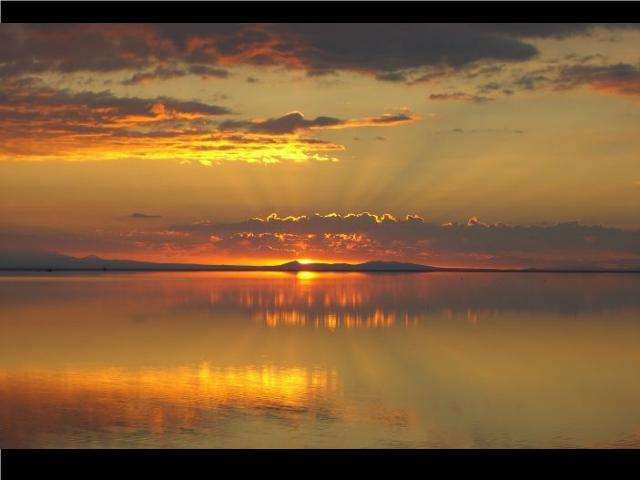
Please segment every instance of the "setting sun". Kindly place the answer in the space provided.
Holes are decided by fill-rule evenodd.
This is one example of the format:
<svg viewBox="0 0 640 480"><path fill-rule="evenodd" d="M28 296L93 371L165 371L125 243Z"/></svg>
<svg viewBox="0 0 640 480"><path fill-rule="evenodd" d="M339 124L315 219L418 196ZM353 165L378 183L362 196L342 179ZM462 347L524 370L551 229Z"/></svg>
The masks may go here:
<svg viewBox="0 0 640 480"><path fill-rule="evenodd" d="M323 263L319 261L306 258L301 258L303 259L298 259L297 262L304 265L315 263Z"/></svg>

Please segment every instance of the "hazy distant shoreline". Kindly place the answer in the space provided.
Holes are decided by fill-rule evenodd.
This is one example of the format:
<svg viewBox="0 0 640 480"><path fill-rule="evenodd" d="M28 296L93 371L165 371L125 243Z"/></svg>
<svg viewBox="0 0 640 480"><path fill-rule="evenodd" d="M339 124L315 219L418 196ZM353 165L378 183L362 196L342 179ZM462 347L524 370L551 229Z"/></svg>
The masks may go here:
<svg viewBox="0 0 640 480"><path fill-rule="evenodd" d="M639 269L631 269L580 268L479 268L442 267L404 262L376 260L358 263L301 262L297 260L275 265L244 265L146 262L122 259L105 259L92 255L80 258L56 253L47 253L23 257L15 256L0 258L0 271L63 272L220 272L228 271L233 272L322 272L345 273L353 272L370 273L434 273L439 272L480 273L640 273Z"/></svg>
<svg viewBox="0 0 640 480"><path fill-rule="evenodd" d="M114 272L122 273L149 272L165 273L170 272L275 272L290 273L309 272L318 273L533 273L598 274L640 274L640 270L584 270L574 269L570 270L564 269L484 269L462 268L436 268L431 270L405 269L326 269L303 268L299 269L285 269L270 267L230 266L223 268L50 268L0 268L0 272L36 272L40 273L91 272L99 273Z"/></svg>

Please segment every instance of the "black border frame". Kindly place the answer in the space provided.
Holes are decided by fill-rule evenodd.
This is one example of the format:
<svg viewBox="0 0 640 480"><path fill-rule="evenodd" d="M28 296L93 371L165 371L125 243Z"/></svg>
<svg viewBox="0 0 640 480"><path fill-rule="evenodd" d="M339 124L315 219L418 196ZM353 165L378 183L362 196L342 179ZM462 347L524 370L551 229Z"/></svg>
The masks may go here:
<svg viewBox="0 0 640 480"><path fill-rule="evenodd" d="M640 450L484 450L480 449L422 450L216 450L109 450L96 449L92 450L2 450L3 478L67 478L148 478L152 475L170 476L174 478L190 478L191 474L202 472L207 477L215 477L229 473L235 476L242 473L297 478L332 476L354 472L361 478L365 475L373 474L393 478L404 476L432 477L436 475L467 474L477 477L480 472L496 477L515 478L543 477L550 474L567 475L572 478L579 474L601 475L605 478L615 478L626 470L637 472L640 462Z"/></svg>
<svg viewBox="0 0 640 480"><path fill-rule="evenodd" d="M567 22L571 23L598 22L628 23L640 20L640 10L636 2L620 1L399 1L250 1L117 1L34 1L2 0L2 21L8 23L87 22L95 23L160 22L178 23L183 22L311 22L501 22Z"/></svg>
<svg viewBox="0 0 640 480"><path fill-rule="evenodd" d="M344 472L335 468L348 467L361 476L372 473L392 476L464 473L476 476L479 472L510 477L589 473L609 476L640 467L640 450L101 450L5 450L1 451L2 471L7 479L57 475L66 478L104 478L158 475L185 476L196 471L212 476L227 472L240 473L250 472L275 474L281 476L335 475ZM394 2L314 1L304 2L280 1L152 2L130 1L126 2L28 1L1 0L2 23L97 22L109 23L148 22L470 22L640 22L640 10L637 2L569 2L565 1L479 2L462 1L448 2Z"/></svg>

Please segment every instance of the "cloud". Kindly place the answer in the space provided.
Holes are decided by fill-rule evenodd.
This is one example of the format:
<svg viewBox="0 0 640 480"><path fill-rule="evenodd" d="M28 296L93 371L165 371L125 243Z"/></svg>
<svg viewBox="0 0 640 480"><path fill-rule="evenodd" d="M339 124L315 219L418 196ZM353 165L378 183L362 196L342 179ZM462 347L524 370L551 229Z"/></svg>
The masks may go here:
<svg viewBox="0 0 640 480"><path fill-rule="evenodd" d="M396 114L386 114L376 117L371 117L358 120L351 120L346 122L345 125L350 126L389 126L402 125L415 122L421 119L417 116L409 113L398 113Z"/></svg>
<svg viewBox="0 0 640 480"><path fill-rule="evenodd" d="M375 79L390 82L407 82L408 80L407 75L401 72L385 72L383 73L379 73L375 75Z"/></svg>
<svg viewBox="0 0 640 480"><path fill-rule="evenodd" d="M161 67L157 67L154 71L140 72L121 82L124 85L137 85L150 82L150 81L158 79L163 79L163 80L181 77L186 75L185 71L181 69Z"/></svg>
<svg viewBox="0 0 640 480"><path fill-rule="evenodd" d="M508 94L510 90L503 84L499 82L493 81L479 86L478 91L483 94L489 94L500 93L500 92Z"/></svg>
<svg viewBox="0 0 640 480"><path fill-rule="evenodd" d="M55 110L57 114L68 115L72 117L82 109L93 115L84 120L95 120L109 123L119 120L125 120L130 117L136 117L137 121L142 122L146 116L148 120L159 119L165 120L167 116L187 118L226 115L232 113L228 108L197 101L186 101L164 96L152 98L130 97L117 97L109 91L94 92L90 91L74 92L67 90L58 90L41 84L37 79L30 78L15 82L3 82L3 89L0 93L0 107L6 115L17 117L23 112L31 112L36 116L48 110Z"/></svg>
<svg viewBox="0 0 640 480"><path fill-rule="evenodd" d="M511 80L503 83L504 90L537 91L535 90L566 91L586 87L599 93L635 97L640 96L640 66L627 63L606 64L602 62L601 56L595 55L580 57L573 55L567 55L564 60L572 60L576 63L558 63L535 69L521 73ZM480 87L479 92L487 92L486 88Z"/></svg>
<svg viewBox="0 0 640 480"><path fill-rule="evenodd" d="M384 82L400 82L411 84L431 81L440 77L462 73L472 75L484 69L503 68L510 64L520 64L536 58L539 52L533 41L546 38L563 39L577 35L588 36L600 31L613 32L637 29L639 24L545 23L486 23L472 24L456 23L350 24L346 23L216 24L6 24L0 32L0 76L7 77L53 72L60 73L89 72L99 74L118 72L132 72L123 84L133 85L197 74L204 78L227 78L229 68L238 65L248 65L259 68L278 67L303 71L312 76L343 72L363 74Z"/></svg>
<svg viewBox="0 0 640 480"><path fill-rule="evenodd" d="M476 103L483 103L495 100L492 98L480 95L476 95L458 91L453 92L448 92L442 93L430 94L428 98L431 100L442 101L460 101Z"/></svg>
<svg viewBox="0 0 640 480"><path fill-rule="evenodd" d="M344 146L313 138L299 138L295 135L282 138L278 135L269 134L269 128L218 130L218 117L233 113L227 107L202 102L183 100L167 97L119 97L108 91L98 92L59 90L44 85L35 78L5 80L0 96L0 160L63 160L67 161L104 160L119 158L163 159L196 162L203 165L212 165L228 161L271 163L338 160L329 153L344 150ZM332 123L322 118L315 120L314 125ZM397 123L400 119L389 118L388 123Z"/></svg>
<svg viewBox="0 0 640 480"><path fill-rule="evenodd" d="M61 72L87 71L106 72L115 70L144 68L154 62L154 53L148 48L147 39L142 34L142 30L133 27L109 25L94 26L90 25L51 25L18 24L14 25L3 25L0 40L0 75L5 76L52 71Z"/></svg>
<svg viewBox="0 0 640 480"><path fill-rule="evenodd" d="M237 263L239 258L260 262L302 258L312 258L331 261L397 260L444 266L568 268L640 268L640 230L627 230L599 225L585 225L574 221L549 225L511 225L485 222L473 216L464 222L434 223L416 214L397 217L393 215L363 212L344 214L337 213L290 216L271 215L228 223L205 221L157 228L145 222L128 231L101 231L78 233L39 228L3 227L0 231L0 251L45 250L81 256L91 253L120 258L138 258L152 254L160 260L181 259L215 259L220 262Z"/></svg>
<svg viewBox="0 0 640 480"><path fill-rule="evenodd" d="M549 78L541 73L533 71L535 72L529 72L521 76L512 82L512 84L514 87L526 90L534 90L540 85L545 83L549 81Z"/></svg>
<svg viewBox="0 0 640 480"><path fill-rule="evenodd" d="M640 96L640 68L636 65L624 63L617 64L603 65L589 65L579 64L560 67L558 74L552 82L555 89L567 89L585 85L593 89L618 95L631 96Z"/></svg>
<svg viewBox="0 0 640 480"><path fill-rule="evenodd" d="M305 162L314 161L334 162L338 160L333 153L346 149L342 145L307 136L310 131L325 129L398 126L418 121L419 117L407 111L353 119L341 119L326 115L307 120L302 113L295 111L280 117L263 120L217 120L233 113L228 107L209 103L163 96L153 97L117 96L108 90L96 92L51 88L35 77L4 79L0 93L0 160L63 160L67 161L106 160L120 158L162 159L211 166L228 161L255 163Z"/></svg>
<svg viewBox="0 0 640 480"><path fill-rule="evenodd" d="M229 73L218 65L218 60L223 58L224 54L211 48L214 43L220 46L234 38L238 41L243 35L244 26L238 25L212 24L207 27L207 38L194 42L181 42L162 25L144 24L13 24L3 26L0 35L0 75L4 77L47 72L69 73L80 72L102 73L132 71L138 72L126 82L133 84L137 82L171 78L192 74L208 78L225 78ZM197 33L203 29L193 25L191 33Z"/></svg>
<svg viewBox="0 0 640 480"><path fill-rule="evenodd" d="M209 78L213 77L218 78L228 78L230 74L228 70L220 68L213 68L206 65L193 65L189 67L189 73L196 75L198 75L202 78Z"/></svg>
<svg viewBox="0 0 640 480"><path fill-rule="evenodd" d="M191 46L190 56L231 63L242 63L260 66L276 65L305 70L313 75L325 74L340 70L367 73L386 81L398 81L405 70L438 65L462 66L480 60L522 61L532 58L537 52L535 47L516 38L511 30L506 34L497 27L493 29L470 24L298 24L281 24L229 26L222 31L218 25L164 25L160 27L161 36L171 38L178 47Z"/></svg>
<svg viewBox="0 0 640 480"><path fill-rule="evenodd" d="M162 216L160 215L152 215L143 213L135 212L128 217L135 219L153 219L162 218Z"/></svg>
<svg viewBox="0 0 640 480"><path fill-rule="evenodd" d="M268 119L261 121L240 121L230 120L221 123L219 127L222 131L229 130L245 130L258 133L283 134L288 134L293 133L299 130L307 130L312 128L336 126L341 123L341 120L331 117L322 116L308 121L301 112L295 111L281 117Z"/></svg>
<svg viewBox="0 0 640 480"><path fill-rule="evenodd" d="M140 72L121 82L124 85L137 85L147 83L158 79L165 80L183 77L189 75L197 75L203 79L216 78L228 78L230 74L228 70L219 68L214 68L204 65L192 65L186 68L164 67L158 67L152 71Z"/></svg>
<svg viewBox="0 0 640 480"><path fill-rule="evenodd" d="M518 129L502 128L504 129L490 129L482 128L472 129L454 128L449 130L440 130L435 133L442 134L449 134L447 133L456 134L511 134L520 135L525 133L524 130Z"/></svg>
<svg viewBox="0 0 640 480"><path fill-rule="evenodd" d="M501 96L507 96L524 91L538 91L561 92L586 87L598 93L632 97L640 96L640 65L625 63L606 64L602 55L595 54L584 56L571 54L541 67L512 69L504 73L504 67L500 67L501 76L500 80L496 80L490 68L486 67L467 73L466 78L487 78L492 80L470 88L476 91L471 92L456 90L430 94L428 98L432 100L482 103L495 100Z"/></svg>
<svg viewBox="0 0 640 480"><path fill-rule="evenodd" d="M497 34L503 34L519 38L564 38L577 35L586 35L591 34L597 29L613 30L628 29L637 29L639 25L631 23L619 23L615 24L597 23L537 23L488 23L478 24L478 28Z"/></svg>
<svg viewBox="0 0 640 480"><path fill-rule="evenodd" d="M80 25L44 24L4 25L0 34L0 76L6 78L51 73L127 74L124 79L105 79L131 86L195 75L205 79L225 79L235 66L272 67L303 71L310 76L321 76L343 72L366 75L383 82L407 84L435 83L444 78L459 77L466 80L491 76L491 81L467 91L447 91L431 94L430 99L484 103L518 91L542 88L565 89L587 85L602 93L636 96L639 90L635 71L626 71L627 78L623 69L636 66L609 66L607 71L598 71L588 62L603 61L601 54L567 55L546 73L534 66L531 72L526 71L529 61L537 58L539 53L534 40L547 38L562 39L578 35L591 36L599 32L625 31L638 28L638 24L538 24L534 23L434 24L288 24L118 24ZM525 71L510 81L495 82L495 76L514 66L524 66ZM248 76L246 82L258 82L258 76ZM587 69L573 68L583 64Z"/></svg>
<svg viewBox="0 0 640 480"><path fill-rule="evenodd" d="M45 24L4 25L0 34L0 75L18 75L51 71L68 73L81 71L100 72L154 70L163 65L170 65L186 73L193 64L218 69L222 65L247 64L257 66L279 66L305 70L311 74L345 71L365 73L384 81L401 81L407 72L437 66L460 68L479 62L517 62L529 60L538 54L537 48L527 41L536 38L563 38L574 35L588 35L598 28L615 29L638 28L632 24L606 25L584 24L446 24L442 23L402 24L298 24L280 24ZM163 78L161 74L153 78Z"/></svg>
<svg viewBox="0 0 640 480"><path fill-rule="evenodd" d="M171 230L187 235L190 239L201 238L206 244L206 239L212 236L216 238L215 249L229 256L250 252L257 257L293 258L304 256L334 259L373 259L378 258L438 264L477 266L506 265L517 266L556 267L585 264L621 268L640 265L640 231L600 226L592 226L571 222L547 226L487 224L472 216L465 224L451 223L443 225L428 222L416 214L398 218L392 215L363 212L356 214L319 214L282 217L276 214L235 223L198 222L194 224L173 226Z"/></svg>
<svg viewBox="0 0 640 480"><path fill-rule="evenodd" d="M322 116L307 120L301 112L295 111L280 117L263 120L229 120L220 123L219 127L221 131L242 130L257 133L265 133L277 135L290 134L303 130L353 128L360 127L377 127L402 125L418 121L419 117L409 113L385 114L375 117L369 117L360 119L342 120L334 117Z"/></svg>

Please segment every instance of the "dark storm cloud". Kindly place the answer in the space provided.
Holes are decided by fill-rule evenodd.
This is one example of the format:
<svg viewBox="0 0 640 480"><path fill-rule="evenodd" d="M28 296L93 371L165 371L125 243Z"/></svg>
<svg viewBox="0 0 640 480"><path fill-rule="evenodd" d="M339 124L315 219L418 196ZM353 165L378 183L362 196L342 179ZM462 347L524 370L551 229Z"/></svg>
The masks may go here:
<svg viewBox="0 0 640 480"><path fill-rule="evenodd" d="M618 29L631 29L638 28L638 24L606 24L584 23L486 23L484 24L478 24L478 28L496 34L503 34L519 38L565 38L571 36L578 35L591 34L595 28L601 28L609 30Z"/></svg>
<svg viewBox="0 0 640 480"><path fill-rule="evenodd" d="M186 25L181 27L191 31L189 38L201 31L206 30L208 37L200 47L195 49L182 41L185 37L170 34L172 29L150 24L82 24L76 25L54 24L3 24L0 28L0 75L7 76L51 71L64 73L81 72L92 72L101 73L123 71L137 71L149 79L156 78L161 79L188 73L205 77L225 78L227 74L225 69L219 68L216 64L223 54L219 47L226 41L224 35L241 36L242 28L224 24L210 25L205 29ZM210 51L211 41L215 44Z"/></svg>
<svg viewBox="0 0 640 480"><path fill-rule="evenodd" d="M2 35L0 46L0 74L5 75L19 74L31 72L57 71L65 73L79 71L107 72L119 70L144 68L159 60L163 56L150 47L149 38L144 38L142 30L133 26L99 25L30 24L20 25L16 24L10 25L3 24L0 28Z"/></svg>
<svg viewBox="0 0 640 480"><path fill-rule="evenodd" d="M306 70L311 75L322 75L338 71L349 71L370 74L382 81L397 82L407 81L407 72L444 66L458 69L482 62L521 62L533 58L539 52L527 39L591 34L598 25L590 24L333 24L307 23L303 24L187 24L1 25L0 30L0 74L9 75L48 71L67 72L87 71L106 72L133 70L148 80L165 78L169 72L201 75L207 77L225 77L225 70L218 65L248 64L259 66L274 65ZM608 30L638 28L635 24L601 25Z"/></svg>
<svg viewBox="0 0 640 480"><path fill-rule="evenodd" d="M237 23L164 23L152 25L153 29L158 33L161 38L166 38L179 47L187 47L190 40L194 38L207 39L218 39L221 50L227 53L237 53L247 47L245 46L267 41L270 37L261 29L257 29L254 25Z"/></svg>
<svg viewBox="0 0 640 480"><path fill-rule="evenodd" d="M532 58L537 52L536 48L510 36L497 35L489 29L478 28L474 25L454 24L288 24L273 28L285 41L280 46L295 45L295 56L311 71L347 70L375 72L384 76L396 75L403 70L433 65L461 66L480 60L522 61Z"/></svg>

